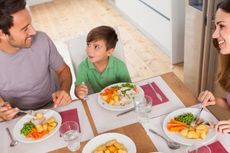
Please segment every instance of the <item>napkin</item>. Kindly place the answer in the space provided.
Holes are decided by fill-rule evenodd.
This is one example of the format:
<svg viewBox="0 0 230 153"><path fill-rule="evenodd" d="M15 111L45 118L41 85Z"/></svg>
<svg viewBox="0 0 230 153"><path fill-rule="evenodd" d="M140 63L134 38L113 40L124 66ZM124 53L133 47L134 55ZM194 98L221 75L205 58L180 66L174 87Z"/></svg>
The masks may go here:
<svg viewBox="0 0 230 153"><path fill-rule="evenodd" d="M227 151L219 141L217 141L213 143L208 145L208 146L210 149L212 153L229 153ZM205 150L205 147L200 147L199 150L201 152L205 152L206 148ZM195 149L194 151L189 152L191 153L196 153Z"/></svg>
<svg viewBox="0 0 230 153"><path fill-rule="evenodd" d="M214 143L208 145L213 153L228 153L228 152L224 147L219 141L215 141Z"/></svg>
<svg viewBox="0 0 230 153"><path fill-rule="evenodd" d="M62 123L66 122L67 121L74 121L78 123L80 129L80 124L78 114L76 107L75 109L68 110L66 111L60 112L60 114L62 118Z"/></svg>
<svg viewBox="0 0 230 153"><path fill-rule="evenodd" d="M156 95L156 94L152 89L149 84L148 84L141 86L144 91L145 95L147 95L151 97L153 101L153 105L156 105L164 103L169 101L169 100L165 95L156 84L157 83L153 82L151 84L153 88L154 88L156 92L160 94L162 98L162 101L160 101Z"/></svg>

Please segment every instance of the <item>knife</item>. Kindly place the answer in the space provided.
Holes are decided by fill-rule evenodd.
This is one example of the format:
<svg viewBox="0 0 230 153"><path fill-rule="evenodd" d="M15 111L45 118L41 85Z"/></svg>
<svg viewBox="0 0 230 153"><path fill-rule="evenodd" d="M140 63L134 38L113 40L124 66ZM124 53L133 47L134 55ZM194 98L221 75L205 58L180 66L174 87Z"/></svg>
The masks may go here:
<svg viewBox="0 0 230 153"><path fill-rule="evenodd" d="M148 84L151 88L152 90L156 95L158 99L162 102L163 100L161 96L154 88L151 83L148 83Z"/></svg>
<svg viewBox="0 0 230 153"><path fill-rule="evenodd" d="M135 110L135 107L134 107L132 108L131 108L123 112L116 115L117 117L120 116L121 116Z"/></svg>

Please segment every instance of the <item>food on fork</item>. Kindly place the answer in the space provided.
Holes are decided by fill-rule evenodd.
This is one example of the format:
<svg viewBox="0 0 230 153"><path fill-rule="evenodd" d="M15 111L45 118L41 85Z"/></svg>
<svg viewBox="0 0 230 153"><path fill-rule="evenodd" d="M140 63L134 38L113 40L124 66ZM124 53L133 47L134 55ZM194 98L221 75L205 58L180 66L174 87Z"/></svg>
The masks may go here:
<svg viewBox="0 0 230 153"><path fill-rule="evenodd" d="M103 90L100 94L101 98L109 104L112 105L119 105L124 106L128 104L132 101L132 98L138 94L138 90L137 86L136 86L131 83L121 83L123 84L108 87Z"/></svg>
<svg viewBox="0 0 230 153"><path fill-rule="evenodd" d="M123 144L119 143L116 139L113 139L105 143L98 146L92 153L128 153L127 149L125 148Z"/></svg>

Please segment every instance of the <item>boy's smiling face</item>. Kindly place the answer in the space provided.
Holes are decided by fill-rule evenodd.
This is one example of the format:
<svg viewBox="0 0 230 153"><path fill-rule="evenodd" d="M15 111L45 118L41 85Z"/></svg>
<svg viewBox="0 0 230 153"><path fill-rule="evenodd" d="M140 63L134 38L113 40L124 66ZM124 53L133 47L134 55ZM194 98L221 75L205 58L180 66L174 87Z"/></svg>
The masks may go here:
<svg viewBox="0 0 230 153"><path fill-rule="evenodd" d="M112 48L108 50L107 51L106 42L103 40L96 40L98 41L94 41L87 43L87 45L86 52L89 60L93 63L95 64L100 63L106 62L108 59L108 57L112 55L114 49Z"/></svg>

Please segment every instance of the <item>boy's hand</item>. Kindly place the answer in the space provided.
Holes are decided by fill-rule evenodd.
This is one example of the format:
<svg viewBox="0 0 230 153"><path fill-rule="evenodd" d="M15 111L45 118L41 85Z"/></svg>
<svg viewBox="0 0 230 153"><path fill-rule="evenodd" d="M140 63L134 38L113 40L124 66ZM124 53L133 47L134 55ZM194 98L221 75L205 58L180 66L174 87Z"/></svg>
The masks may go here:
<svg viewBox="0 0 230 153"><path fill-rule="evenodd" d="M199 96L198 95L198 100L203 104L201 105L205 107L211 105L215 105L216 103L215 97L214 96L210 91L206 90L206 91L201 92Z"/></svg>
<svg viewBox="0 0 230 153"><path fill-rule="evenodd" d="M13 119L18 112L18 108L12 108L10 104L8 103L7 102L4 106L0 107L0 117L4 119L5 120L9 120Z"/></svg>
<svg viewBox="0 0 230 153"><path fill-rule="evenodd" d="M79 99L83 99L87 94L88 96L88 87L84 84L80 84L82 85L78 85L75 90L76 95Z"/></svg>

